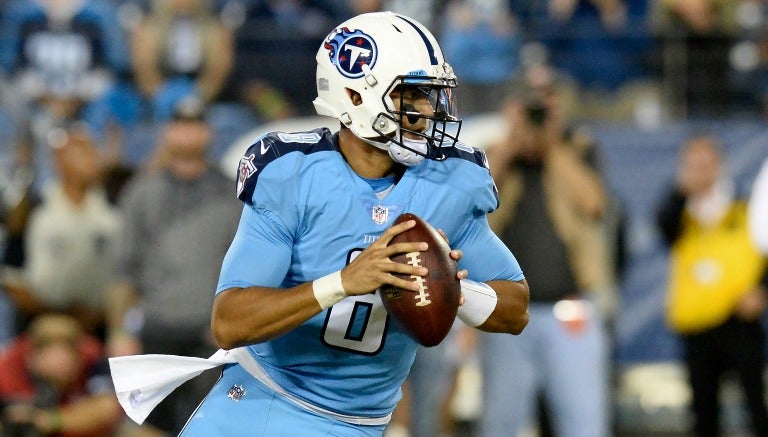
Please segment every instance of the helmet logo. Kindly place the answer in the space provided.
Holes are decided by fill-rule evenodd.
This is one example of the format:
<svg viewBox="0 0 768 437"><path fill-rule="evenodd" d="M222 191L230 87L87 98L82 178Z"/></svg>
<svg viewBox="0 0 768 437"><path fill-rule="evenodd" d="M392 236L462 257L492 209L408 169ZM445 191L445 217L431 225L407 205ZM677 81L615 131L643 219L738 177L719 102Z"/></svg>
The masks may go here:
<svg viewBox="0 0 768 437"><path fill-rule="evenodd" d="M324 47L329 51L329 56L331 61L342 75L349 78L359 78L364 76L363 66L367 65L372 69L377 59L377 47L375 41L368 35L359 30L350 31L347 27L336 29L333 33L329 34L324 43Z"/></svg>

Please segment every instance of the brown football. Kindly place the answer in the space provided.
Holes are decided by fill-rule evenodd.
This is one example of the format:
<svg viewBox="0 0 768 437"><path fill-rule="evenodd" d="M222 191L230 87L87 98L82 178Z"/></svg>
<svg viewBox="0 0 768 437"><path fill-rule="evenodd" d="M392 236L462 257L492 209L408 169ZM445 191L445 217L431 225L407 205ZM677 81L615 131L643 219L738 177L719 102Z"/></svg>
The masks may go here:
<svg viewBox="0 0 768 437"><path fill-rule="evenodd" d="M388 286L381 287L379 291L383 303L389 314L402 329L420 344L428 347L437 345L445 338L454 322L458 310L460 295L460 282L456 277L458 268L456 262L450 256L450 248L446 242L430 224L412 213L404 213L398 217L392 225L415 219L416 226L396 236L390 243L409 242L426 242L429 246L428 251L398 254L390 259L397 262L428 267L428 275L424 277L410 276L413 281L420 280L423 286L419 292Z"/></svg>

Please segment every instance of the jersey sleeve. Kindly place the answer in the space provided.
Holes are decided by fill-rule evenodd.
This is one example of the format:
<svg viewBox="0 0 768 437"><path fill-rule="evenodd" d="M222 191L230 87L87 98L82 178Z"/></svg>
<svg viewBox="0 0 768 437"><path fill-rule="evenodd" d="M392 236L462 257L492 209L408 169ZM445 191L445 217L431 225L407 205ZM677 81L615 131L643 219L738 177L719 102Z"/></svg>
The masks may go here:
<svg viewBox="0 0 768 437"><path fill-rule="evenodd" d="M266 209L245 205L243 211L237 231L223 261L218 283L216 293L235 287L243 288L253 286L277 287L281 285L290 265L292 250L292 234L290 230L276 214Z"/></svg>
<svg viewBox="0 0 768 437"><path fill-rule="evenodd" d="M224 258L216 293L230 288L256 286L281 287L290 266L294 242L301 219L302 202L298 198L302 185L307 183L305 179L304 157L313 152L330 148L326 130L318 130L295 133L273 132L264 135L248 148L240 162L238 170L237 197L245 204L234 238Z"/></svg>
<svg viewBox="0 0 768 437"><path fill-rule="evenodd" d="M494 280L506 280L519 281L525 278L518 262L512 253L490 228L485 215L480 215L467 222L456 240L451 242L451 246L462 250L463 255L458 267L468 270L470 279L482 282Z"/></svg>

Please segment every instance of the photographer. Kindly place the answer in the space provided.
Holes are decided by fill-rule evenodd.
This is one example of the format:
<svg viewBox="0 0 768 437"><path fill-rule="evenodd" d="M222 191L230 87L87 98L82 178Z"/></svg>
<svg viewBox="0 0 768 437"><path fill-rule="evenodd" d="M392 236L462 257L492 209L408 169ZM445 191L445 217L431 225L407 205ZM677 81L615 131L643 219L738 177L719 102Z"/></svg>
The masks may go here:
<svg viewBox="0 0 768 437"><path fill-rule="evenodd" d="M0 355L0 435L5 437L65 436L69 437L110 436L123 415L113 391L107 366L103 357L101 344L93 337L84 334L77 320L67 315L46 313L35 318L26 332L13 341Z"/></svg>
<svg viewBox="0 0 768 437"><path fill-rule="evenodd" d="M563 90L550 69L538 65L528 70L501 110L509 129L502 140L488 148L489 165L499 190L500 208L488 217L492 228L519 259L531 284L530 321L525 335L518 337L482 336L480 342L485 388L485 409L481 422L483 436L516 435L535 425L537 398L543 397L554 436L599 437L609 435L609 346L605 320L613 308L614 272L605 220L610 204L600 176L584 157L594 152L594 142L581 131L568 132L566 128Z"/></svg>

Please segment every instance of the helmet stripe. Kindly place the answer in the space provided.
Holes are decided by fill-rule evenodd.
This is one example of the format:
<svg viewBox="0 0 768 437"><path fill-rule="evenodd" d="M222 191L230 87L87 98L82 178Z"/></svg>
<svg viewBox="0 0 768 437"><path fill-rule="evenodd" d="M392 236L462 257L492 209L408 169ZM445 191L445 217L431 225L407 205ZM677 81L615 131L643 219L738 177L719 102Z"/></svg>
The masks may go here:
<svg viewBox="0 0 768 437"><path fill-rule="evenodd" d="M403 20L416 30L417 33L419 34L427 48L428 53L430 58L431 65L438 65L438 61L435 55L435 51L433 46L423 31L414 23L405 17L397 14L397 17Z"/></svg>

